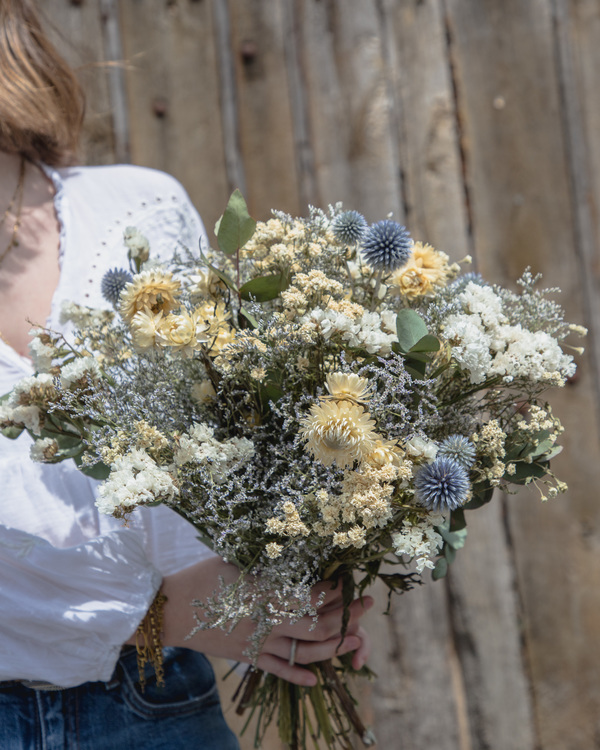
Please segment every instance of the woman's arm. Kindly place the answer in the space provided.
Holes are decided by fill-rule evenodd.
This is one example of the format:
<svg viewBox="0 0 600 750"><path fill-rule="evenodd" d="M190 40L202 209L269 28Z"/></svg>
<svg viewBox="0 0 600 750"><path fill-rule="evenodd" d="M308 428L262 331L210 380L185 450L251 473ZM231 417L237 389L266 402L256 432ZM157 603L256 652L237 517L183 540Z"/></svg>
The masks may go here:
<svg viewBox="0 0 600 750"><path fill-rule="evenodd" d="M58 548L39 537L0 525L0 681L18 679L39 680L67 687L90 681L107 681L111 677L123 643L132 635L148 609L161 583L161 573L148 561L140 535L121 528L74 547Z"/></svg>
<svg viewBox="0 0 600 750"><path fill-rule="evenodd" d="M343 608L340 588L332 590L330 584L322 583L314 588L314 600L324 591L325 597L315 626L312 617L305 616L293 625L285 623L275 627L267 639L256 665L266 671L300 685L315 685L316 677L300 665L328 659L354 650L353 667L358 669L364 665L370 651L370 644L367 634L360 626L360 618L374 603L370 597L354 601L350 608L350 619L344 642L340 645ZM195 609L189 604L195 599L206 599L218 588L219 576L229 583L238 576L238 568L225 562L219 557L213 557L164 578L162 589L167 598L164 613L164 645L192 648L212 656L224 657L237 661L249 663L249 658L244 654L255 626L251 620L241 621L229 635L217 627L198 631L192 638L188 637L196 625L194 618ZM289 664L293 639L297 639L294 664Z"/></svg>

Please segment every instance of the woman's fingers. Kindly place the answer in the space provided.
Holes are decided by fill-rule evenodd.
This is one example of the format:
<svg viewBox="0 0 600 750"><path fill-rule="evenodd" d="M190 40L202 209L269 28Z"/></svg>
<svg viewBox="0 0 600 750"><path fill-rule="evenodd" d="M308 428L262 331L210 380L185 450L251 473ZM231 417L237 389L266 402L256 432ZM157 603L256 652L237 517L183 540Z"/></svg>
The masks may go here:
<svg viewBox="0 0 600 750"><path fill-rule="evenodd" d="M277 628L277 634L309 641L325 641L341 634L343 611L342 605L325 612L320 609L316 625L312 617L306 616L294 623L284 623ZM374 600L366 595L362 600L358 599L351 603L349 607L349 619L346 633L353 634L357 629L360 618L373 606Z"/></svg>
<svg viewBox="0 0 600 750"><path fill-rule="evenodd" d="M290 665L289 662L270 653L262 653L257 661L257 666L264 671L284 679L289 682L302 686L313 687L317 682L317 678L311 671L297 665Z"/></svg>
<svg viewBox="0 0 600 750"><path fill-rule="evenodd" d="M354 651L360 652L362 648L362 637L356 636L347 636L341 644L338 637L324 642L301 641L297 642L294 653L294 662L290 664L290 657L293 646L293 639L281 638L271 646L272 651L262 653L257 662L257 666L264 670L295 684L309 686L316 684L316 680L312 672L298 665L304 664L308 665L316 662L323 661Z"/></svg>
<svg viewBox="0 0 600 750"><path fill-rule="evenodd" d="M289 661L292 654L294 640L296 641L296 646L293 652L293 663L302 664L308 664L329 659L359 649L362 643L361 637L357 635L347 635L341 643L338 635L326 641L305 641L289 638L281 638L269 644L267 649L270 654Z"/></svg>

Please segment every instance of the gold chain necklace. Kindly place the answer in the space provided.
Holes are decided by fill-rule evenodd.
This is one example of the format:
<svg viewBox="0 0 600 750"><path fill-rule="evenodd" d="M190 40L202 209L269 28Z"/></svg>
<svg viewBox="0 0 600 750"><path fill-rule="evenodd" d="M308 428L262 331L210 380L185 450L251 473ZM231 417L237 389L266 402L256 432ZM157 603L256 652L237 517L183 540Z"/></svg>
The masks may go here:
<svg viewBox="0 0 600 750"><path fill-rule="evenodd" d="M0 256L0 265L13 248L19 244L18 239L18 234L21 222L21 214L24 190L26 162L24 157L21 158L19 176L15 191L0 221L0 228L2 227L15 207L14 216L14 221L10 240L7 246Z"/></svg>

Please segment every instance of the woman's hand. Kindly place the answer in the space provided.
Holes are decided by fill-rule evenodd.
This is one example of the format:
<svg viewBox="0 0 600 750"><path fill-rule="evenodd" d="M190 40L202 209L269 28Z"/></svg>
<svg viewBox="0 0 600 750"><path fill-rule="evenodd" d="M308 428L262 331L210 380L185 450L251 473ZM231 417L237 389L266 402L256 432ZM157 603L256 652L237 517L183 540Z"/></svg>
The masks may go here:
<svg viewBox="0 0 600 750"><path fill-rule="evenodd" d="M344 641L340 644L343 609L341 588L332 589L330 583L322 582L313 589L314 604L324 595L316 625L311 616L305 616L293 624L287 623L275 626L265 641L256 665L265 671L299 685L310 686L317 682L313 673L302 666L354 651L353 667L360 670L370 654L370 641L360 622L360 618L374 604L371 597L355 600L350 606L350 617ZM250 663L245 653L256 624L249 619L241 621L229 635L217 627L199 631L191 638L186 638L196 625L191 600L207 598L217 588L219 575L227 582L233 582L239 574L238 569L215 556L210 558L164 579L162 589L167 598L164 615L164 645L195 649L209 655Z"/></svg>

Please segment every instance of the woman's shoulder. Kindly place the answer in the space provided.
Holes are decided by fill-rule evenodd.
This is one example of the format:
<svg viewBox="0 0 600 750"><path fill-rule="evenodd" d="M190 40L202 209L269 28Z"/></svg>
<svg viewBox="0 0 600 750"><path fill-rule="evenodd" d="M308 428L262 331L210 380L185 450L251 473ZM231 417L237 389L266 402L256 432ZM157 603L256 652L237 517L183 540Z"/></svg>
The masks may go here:
<svg viewBox="0 0 600 750"><path fill-rule="evenodd" d="M134 195L138 197L143 196L150 200L160 200L172 197L186 196L185 190L174 177L162 171L156 169L127 164L116 165L84 166L68 167L57 170L66 190L72 188L78 192L83 191L98 195L105 194L112 196Z"/></svg>

